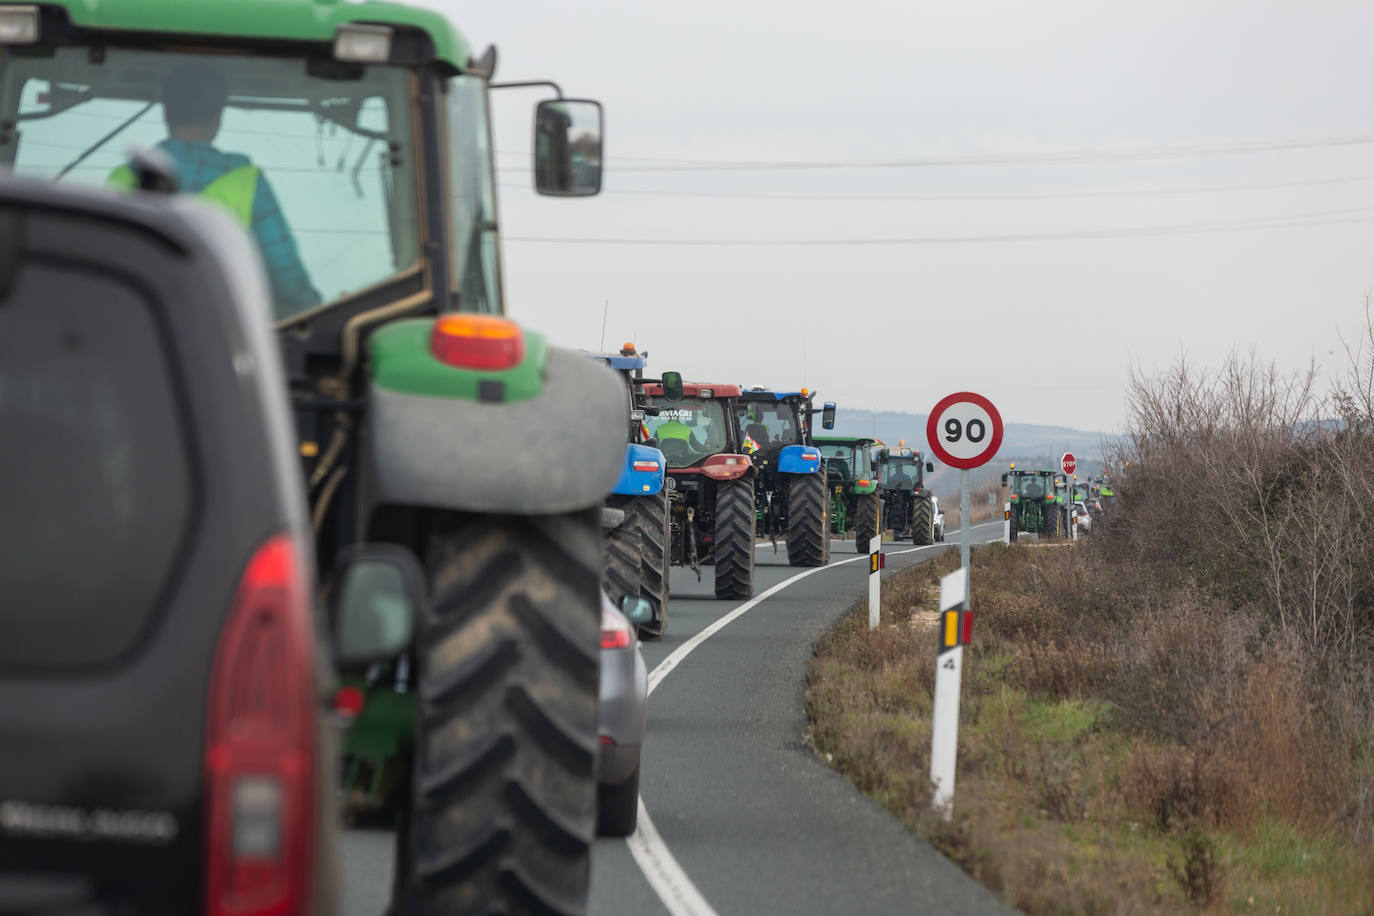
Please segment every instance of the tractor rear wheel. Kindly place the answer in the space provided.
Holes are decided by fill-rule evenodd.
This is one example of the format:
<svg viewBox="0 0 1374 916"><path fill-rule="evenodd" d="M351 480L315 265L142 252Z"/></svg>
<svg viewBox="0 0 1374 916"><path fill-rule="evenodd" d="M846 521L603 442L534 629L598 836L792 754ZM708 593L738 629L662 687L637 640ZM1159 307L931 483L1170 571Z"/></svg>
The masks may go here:
<svg viewBox="0 0 1374 916"><path fill-rule="evenodd" d="M924 546L934 543L934 515L932 501L928 498L919 498L913 497L912 514L912 535L913 545Z"/></svg>
<svg viewBox="0 0 1374 916"><path fill-rule="evenodd" d="M869 541L872 536L880 536L879 519L880 508L878 494L874 493L860 494L855 498L857 503L855 532L856 552L860 554L868 553L870 548Z"/></svg>
<svg viewBox="0 0 1374 916"><path fill-rule="evenodd" d="M581 913L586 910L590 873L590 849L596 832L601 552L600 509L533 517L445 514L435 523L426 552L432 598L423 613L418 650L418 721L411 809L398 863L407 878L397 912L422 915L480 911Z"/></svg>
<svg viewBox="0 0 1374 916"><path fill-rule="evenodd" d="M668 624L669 514L668 492L666 488L655 494L615 498L612 504L626 512L625 528L634 528L638 533L638 594L649 602L653 610L651 621L639 627L639 634L643 639L654 640L664 637Z"/></svg>
<svg viewBox="0 0 1374 916"><path fill-rule="evenodd" d="M716 487L714 536L715 596L719 599L746 599L752 596L754 585L754 547L756 524L754 481L748 477L739 479L719 482Z"/></svg>
<svg viewBox="0 0 1374 916"><path fill-rule="evenodd" d="M1044 536L1049 538L1056 537L1061 533L1060 518L1060 513L1058 507L1053 504L1048 504L1043 511L1043 530Z"/></svg>
<svg viewBox="0 0 1374 916"><path fill-rule="evenodd" d="M642 535L630 508L637 496L613 496L609 502L609 507L625 512L624 520L619 526L605 530L605 560L602 577L603 587L612 604L619 610L622 606L622 600L627 596L641 594L641 569Z"/></svg>
<svg viewBox="0 0 1374 916"><path fill-rule="evenodd" d="M828 506L828 488L823 474L812 473L789 475L787 490L788 519L787 548L789 564L795 566L816 567L826 565L829 541Z"/></svg>

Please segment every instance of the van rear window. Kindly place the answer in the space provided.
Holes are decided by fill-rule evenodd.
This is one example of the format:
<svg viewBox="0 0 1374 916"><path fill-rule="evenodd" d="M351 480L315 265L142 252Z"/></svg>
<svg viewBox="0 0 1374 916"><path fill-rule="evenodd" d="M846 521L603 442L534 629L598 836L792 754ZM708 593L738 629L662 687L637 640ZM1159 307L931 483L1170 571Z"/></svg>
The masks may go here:
<svg viewBox="0 0 1374 916"><path fill-rule="evenodd" d="M0 302L0 634L0 667L75 666L106 662L131 648L157 611L186 532L191 501L191 477L164 344L148 304L137 290L111 277L30 263L24 267L10 296Z"/></svg>

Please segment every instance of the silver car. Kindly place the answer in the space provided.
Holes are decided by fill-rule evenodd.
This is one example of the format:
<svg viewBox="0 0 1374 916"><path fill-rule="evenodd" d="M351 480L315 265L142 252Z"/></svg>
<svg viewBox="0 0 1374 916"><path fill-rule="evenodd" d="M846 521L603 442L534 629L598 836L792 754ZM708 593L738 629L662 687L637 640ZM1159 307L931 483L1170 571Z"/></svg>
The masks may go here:
<svg viewBox="0 0 1374 916"><path fill-rule="evenodd" d="M646 728L647 708L647 666L642 656L636 630L638 624L652 617L652 607L642 598L626 597L626 614L619 610L603 595L601 634L601 656L598 777L598 834L606 836L627 836L636 830L641 749Z"/></svg>

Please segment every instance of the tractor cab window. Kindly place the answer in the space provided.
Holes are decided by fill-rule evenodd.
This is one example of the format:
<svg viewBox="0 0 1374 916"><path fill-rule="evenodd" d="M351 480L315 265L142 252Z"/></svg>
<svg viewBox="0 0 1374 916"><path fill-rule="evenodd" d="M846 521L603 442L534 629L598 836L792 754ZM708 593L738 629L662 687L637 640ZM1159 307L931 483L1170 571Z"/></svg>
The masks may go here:
<svg viewBox="0 0 1374 916"><path fill-rule="evenodd" d="M495 199L490 168L491 148L485 83L476 76L459 76L449 81L447 102L448 132L449 194L452 207L452 269L459 310L469 312L502 313Z"/></svg>
<svg viewBox="0 0 1374 916"><path fill-rule="evenodd" d="M680 401L670 402L661 397L650 397L649 404L660 409L658 416L646 416L644 423L666 458L668 466L678 468L691 466L712 455L727 451L729 446L725 409L718 400L687 397Z"/></svg>
<svg viewBox="0 0 1374 916"><path fill-rule="evenodd" d="M197 54L111 47L98 54L83 46L9 51L0 58L0 123L0 163L21 175L129 190L134 182L127 155L133 149L158 149L176 168L181 189L221 208L254 237L269 277L276 319L288 318L357 293L417 264L419 256L411 76L402 69L290 58Z"/></svg>
<svg viewBox="0 0 1374 916"><path fill-rule="evenodd" d="M854 450L851 446L836 444L818 444L822 457L826 459L828 474L841 480L847 480L855 475Z"/></svg>
<svg viewBox="0 0 1374 916"><path fill-rule="evenodd" d="M921 480L920 466L916 460L910 457L891 457L882 466L881 484L882 488L890 490L914 490L919 484Z"/></svg>
<svg viewBox="0 0 1374 916"><path fill-rule="evenodd" d="M1039 475L1030 474L1021 476L1017 489L1018 495L1029 498L1041 498L1053 492L1052 486L1047 486L1048 479Z"/></svg>
<svg viewBox="0 0 1374 916"><path fill-rule="evenodd" d="M800 443L801 437L795 407L786 401L738 401L735 407L741 438L748 450L751 441L760 450L779 449L783 446Z"/></svg>

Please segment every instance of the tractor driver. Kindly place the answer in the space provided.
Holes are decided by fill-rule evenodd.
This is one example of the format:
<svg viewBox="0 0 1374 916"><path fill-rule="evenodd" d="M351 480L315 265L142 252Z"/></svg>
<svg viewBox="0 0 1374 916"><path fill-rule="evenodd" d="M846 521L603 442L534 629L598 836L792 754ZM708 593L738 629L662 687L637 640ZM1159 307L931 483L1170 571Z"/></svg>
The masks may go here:
<svg viewBox="0 0 1374 916"><path fill-rule="evenodd" d="M180 189L225 208L254 238L267 271L276 315L282 318L305 310L322 301L301 260L294 236L266 176L243 154L221 152L212 144L219 131L229 92L220 72L202 62L190 62L174 68L163 85L162 102L169 137L157 146L177 164ZM126 164L113 170L106 185L129 190L135 186L135 175Z"/></svg>
<svg viewBox="0 0 1374 916"><path fill-rule="evenodd" d="M914 479L906 473L906 469L905 464L895 464L891 480L891 488L897 490L909 490L914 489Z"/></svg>

